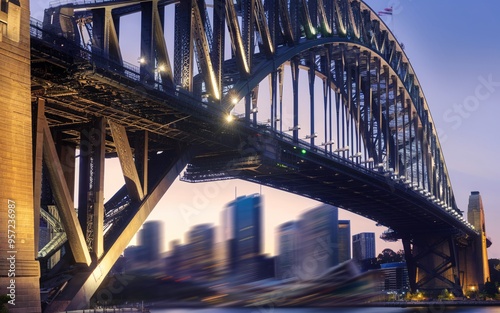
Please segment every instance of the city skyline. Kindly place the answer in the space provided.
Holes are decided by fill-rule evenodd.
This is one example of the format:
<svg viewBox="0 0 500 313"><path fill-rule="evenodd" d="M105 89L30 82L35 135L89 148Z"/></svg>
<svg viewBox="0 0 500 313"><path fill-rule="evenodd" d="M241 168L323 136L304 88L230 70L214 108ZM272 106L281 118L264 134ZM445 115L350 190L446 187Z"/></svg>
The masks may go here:
<svg viewBox="0 0 500 313"><path fill-rule="evenodd" d="M473 11L469 3L418 1L373 1L365 1L376 12L393 5L393 15L384 18L394 34L403 44L425 94L435 121L459 208L466 211L470 191L481 191L485 208L487 236L492 238L493 246L488 249L489 258L500 258L500 230L493 225L500 217L500 212L495 208L500 201L500 196L497 191L500 169L495 159L500 152L500 148L491 129L500 113L500 63L498 59L500 54L500 43L490 38L496 38L495 30L500 28L500 23L494 14L500 9L500 4L492 1L475 3ZM165 221L169 235L185 234L187 229L200 220L213 220L212 215L233 198L235 187L240 195L259 191L260 186L238 180L190 185L177 180L148 219ZM316 206L318 202L264 187L265 205L280 210L263 217L271 225L265 225L266 232L280 223L298 216L302 210ZM399 242L394 244L382 242L378 237L387 228L375 226L375 222L367 220L341 209L339 218L352 220L352 233L371 231L376 233L377 247L402 248ZM114 181L106 181L105 194L107 200L124 183L112 176ZM48 6L46 1L31 1L33 16L41 19L43 9ZM275 238L265 240L264 251L275 253ZM118 163L114 160L106 165L108 170L120 174Z"/></svg>

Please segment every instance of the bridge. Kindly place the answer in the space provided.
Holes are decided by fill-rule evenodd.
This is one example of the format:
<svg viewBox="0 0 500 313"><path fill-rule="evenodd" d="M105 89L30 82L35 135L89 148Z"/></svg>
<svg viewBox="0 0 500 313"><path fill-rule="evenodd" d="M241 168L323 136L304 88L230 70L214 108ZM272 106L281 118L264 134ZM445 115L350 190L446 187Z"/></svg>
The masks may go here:
<svg viewBox="0 0 500 313"><path fill-rule="evenodd" d="M179 174L185 182L202 182L239 178L331 204L366 217L388 228L385 238L403 241L411 288L438 291L447 288L460 295L469 287L479 288L488 280L487 247L481 198L478 192L471 193L467 220L457 206L439 140L428 105L416 75L399 42L371 8L359 0L264 0L234 1L216 0L209 5L203 0L139 0L85 1L54 4L46 9L43 21L30 20L28 0L2 2L0 14L0 93L2 97L1 179L2 217L2 250L8 254L0 260L0 282L9 291L12 312L40 312L40 286L56 287L44 304L44 313L84 308L128 243ZM136 66L125 62L122 53L121 19L131 15L140 16L140 55ZM116 157L120 162L126 185L105 203L103 197L104 159ZM57 233L38 249L41 222ZM173 29L164 30L169 18L173 19ZM74 179L79 177L76 202ZM60 261L52 265L53 255Z"/></svg>

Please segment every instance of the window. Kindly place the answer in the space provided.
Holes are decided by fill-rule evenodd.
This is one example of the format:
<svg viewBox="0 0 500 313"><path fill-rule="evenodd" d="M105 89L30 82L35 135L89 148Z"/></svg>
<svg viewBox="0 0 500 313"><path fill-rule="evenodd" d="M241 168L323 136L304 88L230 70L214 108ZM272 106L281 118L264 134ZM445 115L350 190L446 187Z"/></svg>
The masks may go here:
<svg viewBox="0 0 500 313"><path fill-rule="evenodd" d="M8 8L7 4L7 0L0 0L0 11L7 13L7 8Z"/></svg>

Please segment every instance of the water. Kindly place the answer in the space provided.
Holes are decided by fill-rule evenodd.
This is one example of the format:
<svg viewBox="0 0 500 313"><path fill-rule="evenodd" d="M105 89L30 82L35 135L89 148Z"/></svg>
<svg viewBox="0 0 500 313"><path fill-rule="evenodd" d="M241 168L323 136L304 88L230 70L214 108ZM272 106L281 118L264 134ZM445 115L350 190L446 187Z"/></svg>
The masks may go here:
<svg viewBox="0 0 500 313"><path fill-rule="evenodd" d="M356 308L271 308L267 307L243 308L216 308L194 309L150 309L151 313L500 313L500 306L466 307L453 307L437 304L438 305L427 307L396 308L390 307Z"/></svg>

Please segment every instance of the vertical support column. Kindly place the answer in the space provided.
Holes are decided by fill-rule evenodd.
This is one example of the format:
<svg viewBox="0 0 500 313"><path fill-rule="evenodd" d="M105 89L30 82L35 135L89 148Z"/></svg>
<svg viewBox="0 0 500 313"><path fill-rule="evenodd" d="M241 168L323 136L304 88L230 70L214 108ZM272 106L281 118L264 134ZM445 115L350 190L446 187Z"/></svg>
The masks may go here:
<svg viewBox="0 0 500 313"><path fill-rule="evenodd" d="M146 196L148 193L148 145L148 140L149 136L147 131L141 131L139 136L137 138L135 147L134 151L135 153L135 157L134 159L138 174L140 182L142 186L143 194Z"/></svg>
<svg viewBox="0 0 500 313"><path fill-rule="evenodd" d="M155 60L155 56L153 48L153 2L141 2L141 35L140 58L140 72L141 80L148 83L152 83L155 79L154 80Z"/></svg>
<svg viewBox="0 0 500 313"><path fill-rule="evenodd" d="M7 305L10 313L40 312L39 273L39 263L34 259L37 252L37 244L34 240L36 227L34 201L33 181L32 114L30 83L30 41L29 18L29 1L24 0L8 2L8 24L0 26L8 31L3 33L4 37L0 36L0 112L2 119L0 126L0 169L0 230L0 289L3 294L7 294L11 302Z"/></svg>
<svg viewBox="0 0 500 313"><path fill-rule="evenodd" d="M361 140L362 142L361 133L361 93L362 81L362 77L360 69L360 54L356 53L355 75L356 93L356 130L356 152L359 153L361 152Z"/></svg>
<svg viewBox="0 0 500 313"><path fill-rule="evenodd" d="M242 34L244 46L245 53L245 57L248 65L249 73L250 74L252 70L252 58L254 51L254 38L255 34L254 30L255 26L255 14L254 10L255 6L255 1L262 1L260 0L247 0L242 2L243 15L242 18L243 30Z"/></svg>
<svg viewBox="0 0 500 313"><path fill-rule="evenodd" d="M32 112L33 130L33 181L33 200L35 228L34 233L35 252L36 254L39 241L39 223L35 222L40 220L41 198L42 191L43 151L43 127L42 120L44 116L45 106L45 100L41 99L37 99L33 104Z"/></svg>
<svg viewBox="0 0 500 313"><path fill-rule="evenodd" d="M92 121L91 125L81 131L80 145L79 204L78 217L84 233L88 249L98 258L104 253L103 243L104 203L103 191L104 183L105 134L105 127L106 123L104 118L97 118Z"/></svg>
<svg viewBox="0 0 500 313"><path fill-rule="evenodd" d="M407 158L406 147L407 143L406 132L406 104L405 93L403 87L400 87L399 93L400 97L401 108L402 116L402 124L401 122L402 133L403 141L402 139L403 155L402 167L399 172L404 174L405 180L408 180L407 171Z"/></svg>
<svg viewBox="0 0 500 313"><path fill-rule="evenodd" d="M114 21L118 19L113 17L111 9L107 8L92 9L93 21L92 35L93 37L93 49L100 52L104 56L120 64L122 63L122 58L120 48L118 35L114 23Z"/></svg>
<svg viewBox="0 0 500 313"><path fill-rule="evenodd" d="M310 141L311 147L314 147L315 141L315 104L314 97L315 73L315 56L314 52L311 52L309 56L309 63L310 65L308 73L309 79L309 83L310 105Z"/></svg>
<svg viewBox="0 0 500 313"><path fill-rule="evenodd" d="M269 89L270 97L271 109L271 113L270 122L271 130L276 130L277 108L277 71L278 70L274 71L270 74L269 84L270 83Z"/></svg>
<svg viewBox="0 0 500 313"><path fill-rule="evenodd" d="M383 69L385 70L383 75L385 84L385 91L384 89L385 97L385 120L384 131L385 135L386 159L386 170L392 167L393 168L392 162L393 162L392 146L390 142L391 138L390 121L390 110L391 103L389 97L389 67L384 65Z"/></svg>
<svg viewBox="0 0 500 313"><path fill-rule="evenodd" d="M193 72L192 65L193 53L191 29L191 0L181 0L175 6L175 27L174 58L174 84L179 86L187 91L192 91L192 78Z"/></svg>
<svg viewBox="0 0 500 313"><path fill-rule="evenodd" d="M299 110L299 90L298 86L299 80L299 60L295 58L291 60L292 84L293 82L293 127L292 125L293 133L293 138L294 142L298 142Z"/></svg>
<svg viewBox="0 0 500 313"><path fill-rule="evenodd" d="M284 67L285 66L281 65L278 70L279 90L279 117L280 121L279 126L279 132L281 132L283 131L282 127L283 121L283 91L284 71Z"/></svg>
<svg viewBox="0 0 500 313"><path fill-rule="evenodd" d="M411 244L410 239L406 238L403 238L402 240L407 268L410 288L411 292L415 292L417 288L416 279L417 270L416 267L416 263L413 256L413 253Z"/></svg>
<svg viewBox="0 0 500 313"><path fill-rule="evenodd" d="M391 77L392 83L393 101L394 107L394 111L395 131L394 138L395 142L394 147L394 153L393 151L394 158L393 163L395 176L396 175L399 179L400 175L400 166L399 143L399 125L398 120L399 116L398 105L398 91L399 89L397 77L393 75Z"/></svg>
<svg viewBox="0 0 500 313"><path fill-rule="evenodd" d="M212 48L211 57L216 77L218 89L218 93L222 96L222 64L225 58L224 52L225 32L225 20L226 16L225 11L225 5L226 0L214 0L213 21L213 44Z"/></svg>

